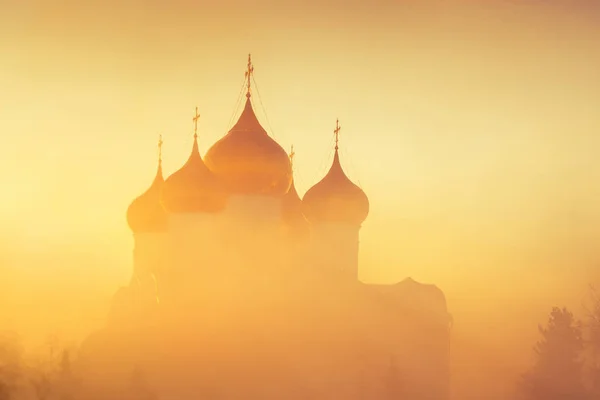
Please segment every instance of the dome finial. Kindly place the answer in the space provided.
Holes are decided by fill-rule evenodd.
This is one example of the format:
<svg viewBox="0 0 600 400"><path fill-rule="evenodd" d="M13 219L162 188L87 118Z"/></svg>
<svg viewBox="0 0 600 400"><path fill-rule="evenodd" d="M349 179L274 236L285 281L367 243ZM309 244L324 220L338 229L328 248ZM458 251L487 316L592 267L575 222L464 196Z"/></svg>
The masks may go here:
<svg viewBox="0 0 600 400"><path fill-rule="evenodd" d="M245 72L245 77L247 80L247 90L246 97L249 98L251 97L251 84L252 76L254 69L251 59L251 54L248 54L248 60L247 69Z"/></svg>
<svg viewBox="0 0 600 400"><path fill-rule="evenodd" d="M194 126L194 138L196 141L197 137L197 133L198 121L200 117L200 115L198 111L198 107L196 107L195 110L195 114L193 118Z"/></svg>
<svg viewBox="0 0 600 400"><path fill-rule="evenodd" d="M159 134L158 149L158 161L160 167L162 163L162 147L163 145L162 134Z"/></svg>
<svg viewBox="0 0 600 400"><path fill-rule="evenodd" d="M293 171L293 162L295 155L294 147L295 146L291 145L291 151L289 155L290 163L292 169Z"/></svg>
<svg viewBox="0 0 600 400"><path fill-rule="evenodd" d="M338 148L339 138L339 133L341 128L339 125L339 119L336 119L336 126L334 130L335 140L335 149L337 152Z"/></svg>

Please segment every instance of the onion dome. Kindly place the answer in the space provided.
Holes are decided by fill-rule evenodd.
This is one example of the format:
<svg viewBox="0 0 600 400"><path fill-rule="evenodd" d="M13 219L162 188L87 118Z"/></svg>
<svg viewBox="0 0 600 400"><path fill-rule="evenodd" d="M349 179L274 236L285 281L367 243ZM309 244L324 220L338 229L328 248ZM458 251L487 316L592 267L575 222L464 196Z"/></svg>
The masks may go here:
<svg viewBox="0 0 600 400"><path fill-rule="evenodd" d="M324 178L307 191L302 201L304 215L311 222L336 222L360 225L367 218L369 211L369 202L367 197L363 190L355 184L347 177L342 168L339 160L338 143L339 125L336 125L335 133L336 135L336 143L333 163L329 171Z"/></svg>
<svg viewBox="0 0 600 400"><path fill-rule="evenodd" d="M299 196L295 187L293 179L291 185L287 193L282 197L282 218L292 234L302 236L309 233L309 227L308 222L304 216L302 210L302 201ZM295 154L292 146L292 151L289 156L291 165L293 165L293 158Z"/></svg>
<svg viewBox="0 0 600 400"><path fill-rule="evenodd" d="M217 178L207 167L201 157L199 151L197 139L197 123L199 116L196 108L196 114L193 120L195 124L194 142L190 156L183 166L166 179L162 193L162 204L168 212L177 213L218 212L222 210L225 206L225 195Z"/></svg>
<svg viewBox="0 0 600 400"><path fill-rule="evenodd" d="M132 202L128 208L127 213L127 221L130 228L134 233L143 232L160 232L166 230L167 226L167 216L160 202L160 197L164 182L162 171L161 159L159 155L159 160L157 172L154 180L149 188ZM162 145L162 139L159 142L159 152Z"/></svg>
<svg viewBox="0 0 600 400"><path fill-rule="evenodd" d="M208 168L220 178L231 193L276 196L281 196L288 192L292 178L291 166L285 150L274 140L267 133L258 120L253 110L250 98L250 84L253 68L249 57L248 69L246 73L248 90L246 95L247 99L243 110L237 122L225 136L214 144L207 152L204 159Z"/></svg>

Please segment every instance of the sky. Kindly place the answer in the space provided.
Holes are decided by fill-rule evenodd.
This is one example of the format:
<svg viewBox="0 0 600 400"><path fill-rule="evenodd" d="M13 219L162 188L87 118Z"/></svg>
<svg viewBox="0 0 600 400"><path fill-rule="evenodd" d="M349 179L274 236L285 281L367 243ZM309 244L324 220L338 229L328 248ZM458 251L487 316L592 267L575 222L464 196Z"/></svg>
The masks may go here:
<svg viewBox="0 0 600 400"><path fill-rule="evenodd" d="M334 120L341 119L341 161L346 172L370 196L371 212L361 231L361 279L371 282L395 282L407 276L440 285L456 309L476 302L515 309L523 298L535 303L578 301L587 284L600 278L597 244L600 239L600 104L600 3L593 1L291 1L158 1L124 0L90 1L0 0L0 176L3 184L0 208L0 278L5 284L1 295L14 311L26 307L38 310L41 326L48 327L46 308L34 308L39 302L68 311L63 321L75 326L83 307L66 306L57 293L71 293L101 309L92 299L106 299L130 277L133 241L125 220L126 207L150 185L156 168L158 134L162 134L165 174L180 168L191 149L194 107L200 108L199 137L202 154L229 129L243 79L248 52L252 52L257 88L255 106L260 121L285 149L295 146L295 180L301 195L325 174L332 158ZM16 323L18 316L5 314L5 320Z"/></svg>

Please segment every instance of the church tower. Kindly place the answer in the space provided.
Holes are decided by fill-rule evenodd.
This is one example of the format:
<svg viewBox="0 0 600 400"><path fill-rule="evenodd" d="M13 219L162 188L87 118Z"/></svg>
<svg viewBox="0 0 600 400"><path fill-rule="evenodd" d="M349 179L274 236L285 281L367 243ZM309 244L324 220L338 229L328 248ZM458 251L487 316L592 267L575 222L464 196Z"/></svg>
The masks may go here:
<svg viewBox="0 0 600 400"><path fill-rule="evenodd" d="M283 196L281 209L282 215L282 220L284 227L284 235L291 241L298 245L303 244L310 234L310 226L303 213L302 208L302 201L299 196L295 187L294 178L287 193ZM294 147L292 146L290 154L289 153L290 164L293 170L293 161L295 156Z"/></svg>
<svg viewBox="0 0 600 400"><path fill-rule="evenodd" d="M310 225L303 213L302 206L302 201L299 196L296 189L294 180L293 179L290 188L284 196L282 200L282 228L283 226L282 238L285 242L284 248L286 253L286 257L282 265L286 265L293 272L296 278L298 273L303 274L306 270L308 252L310 249ZM291 151L289 156L291 165L293 170L293 162L295 153L292 145Z"/></svg>
<svg viewBox="0 0 600 400"><path fill-rule="evenodd" d="M347 177L341 166L338 147L340 127L336 121L335 136L335 151L332 165L324 178L307 191L302 201L304 214L311 225L311 246L315 266L322 268L332 268L343 272L352 279L358 279L359 231L369 212L369 202L365 193Z"/></svg>
<svg viewBox="0 0 600 400"><path fill-rule="evenodd" d="M225 240L230 248L234 249L241 259L240 262L254 270L267 270L268 266L277 267L281 262L281 216L282 198L287 193L292 181L291 165L286 152L267 132L257 119L252 104L252 85L254 68L249 54L247 69L245 73L246 83L246 101L238 120L225 136L216 142L207 152L205 156L206 165L223 184L229 195L227 207L223 214L226 234Z"/></svg>
<svg viewBox="0 0 600 400"><path fill-rule="evenodd" d="M262 222L278 221L281 216L281 197L288 192L292 179L291 165L286 152L276 141L272 139L261 125L256 116L252 104L252 83L254 68L249 54L246 74L246 103L238 120L225 136L216 142L207 152L205 157L206 165L223 182L231 195L228 205L228 213L247 219L247 223L256 224Z"/></svg>
<svg viewBox="0 0 600 400"><path fill-rule="evenodd" d="M132 288L141 291L142 297L150 299L158 297L158 284L157 279L164 267L165 259L165 247L168 225L168 218L160 202L160 197L164 182L162 170L162 139L160 137L158 147L158 167L154 180L148 189L131 203L127 211L127 222L134 235L134 244L133 259L134 271L132 279Z"/></svg>
<svg viewBox="0 0 600 400"><path fill-rule="evenodd" d="M198 142L198 121L200 116L196 107L196 112L193 118L194 128L194 137L190 156L183 166L166 179L162 193L162 203L169 216L168 250L169 254L169 262L164 275L165 285L180 288L195 278L201 278L201 281L208 281L215 268L221 255L218 250L219 213L223 211L227 202L226 192L215 175L208 169L199 153Z"/></svg>

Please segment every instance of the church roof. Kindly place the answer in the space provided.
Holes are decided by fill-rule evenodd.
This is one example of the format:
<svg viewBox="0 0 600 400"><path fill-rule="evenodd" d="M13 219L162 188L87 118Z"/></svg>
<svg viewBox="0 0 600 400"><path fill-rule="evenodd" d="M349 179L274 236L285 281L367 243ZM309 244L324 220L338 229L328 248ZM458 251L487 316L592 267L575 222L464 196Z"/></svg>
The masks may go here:
<svg viewBox="0 0 600 400"><path fill-rule="evenodd" d="M447 318L449 317L446 299L444 292L436 285L418 282L409 277L397 283L389 285L379 284L374 284L368 285L378 292L392 299L403 304L406 309L410 308L421 313L433 315L442 318Z"/></svg>
<svg viewBox="0 0 600 400"><path fill-rule="evenodd" d="M225 136L214 144L207 152L205 156L206 166L220 178L231 193L281 196L288 192L292 179L291 167L285 150L274 140L267 133L258 120L253 109L251 100L250 85L253 68L249 57L247 76L247 99L243 110L237 122Z"/></svg>
<svg viewBox="0 0 600 400"><path fill-rule="evenodd" d="M335 130L336 136L336 143L334 156L332 165L325 177L307 191L302 201L304 214L310 222L341 222L359 225L365 220L369 212L369 201L364 191L350 180L343 170L340 161L337 140L337 136L339 132L339 125L337 125Z"/></svg>
<svg viewBox="0 0 600 400"><path fill-rule="evenodd" d="M175 213L212 212L218 212L224 208L226 200L226 195L217 177L209 170L200 156L197 139L197 121L199 117L196 108L196 114L194 121L196 125L192 150L188 159L184 165L170 176L165 182L162 197L162 202L167 211Z"/></svg>
<svg viewBox="0 0 600 400"><path fill-rule="evenodd" d="M162 163L159 155L158 167L155 178L149 188L141 195L136 198L129 206L127 212L127 221L130 229L136 233L141 232L160 232L166 230L167 226L167 216L160 202L160 197L164 182L162 171ZM162 139L159 143L159 150L162 145Z"/></svg>

